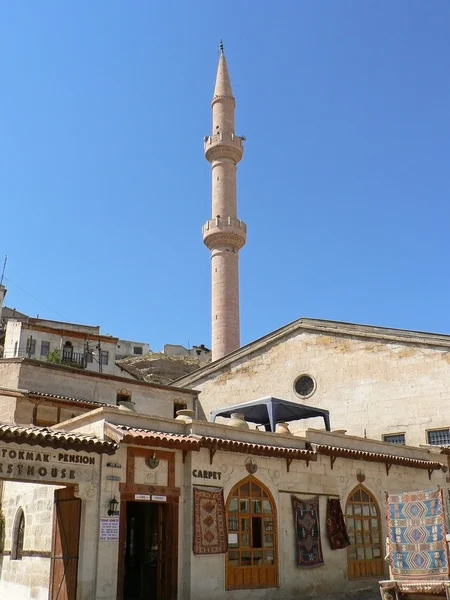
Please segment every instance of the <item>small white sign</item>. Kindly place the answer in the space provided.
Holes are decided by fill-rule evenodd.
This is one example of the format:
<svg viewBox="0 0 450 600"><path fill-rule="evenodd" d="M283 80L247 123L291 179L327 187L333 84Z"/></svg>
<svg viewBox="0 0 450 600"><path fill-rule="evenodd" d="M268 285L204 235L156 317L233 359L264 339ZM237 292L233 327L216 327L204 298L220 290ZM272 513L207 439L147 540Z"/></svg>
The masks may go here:
<svg viewBox="0 0 450 600"><path fill-rule="evenodd" d="M135 494L135 500L145 500L150 501L151 497L150 495L140 494Z"/></svg>
<svg viewBox="0 0 450 600"><path fill-rule="evenodd" d="M152 501L166 502L167 500L167 496L159 495L152 495L151 498Z"/></svg>
<svg viewBox="0 0 450 600"><path fill-rule="evenodd" d="M119 541L119 518L100 518L100 541Z"/></svg>
<svg viewBox="0 0 450 600"><path fill-rule="evenodd" d="M233 533L229 533L228 536L228 543L231 544L237 544L238 542L238 534Z"/></svg>

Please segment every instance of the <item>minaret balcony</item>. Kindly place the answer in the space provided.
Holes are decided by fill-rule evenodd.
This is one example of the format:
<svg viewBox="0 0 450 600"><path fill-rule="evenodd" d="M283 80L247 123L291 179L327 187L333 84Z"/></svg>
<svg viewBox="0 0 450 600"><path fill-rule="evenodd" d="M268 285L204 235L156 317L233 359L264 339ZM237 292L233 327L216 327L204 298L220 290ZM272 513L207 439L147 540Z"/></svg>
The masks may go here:
<svg viewBox="0 0 450 600"><path fill-rule="evenodd" d="M247 228L246 224L242 221L236 218L229 217L225 218L216 217L215 219L208 220L202 228L203 241L206 246L210 249L216 248L220 246L230 246L236 250L241 249L246 242Z"/></svg>
<svg viewBox="0 0 450 600"><path fill-rule="evenodd" d="M205 157L210 163L219 158L230 158L236 163L241 160L244 152L243 138L231 133L220 132L211 136L206 136L204 139L204 145Z"/></svg>

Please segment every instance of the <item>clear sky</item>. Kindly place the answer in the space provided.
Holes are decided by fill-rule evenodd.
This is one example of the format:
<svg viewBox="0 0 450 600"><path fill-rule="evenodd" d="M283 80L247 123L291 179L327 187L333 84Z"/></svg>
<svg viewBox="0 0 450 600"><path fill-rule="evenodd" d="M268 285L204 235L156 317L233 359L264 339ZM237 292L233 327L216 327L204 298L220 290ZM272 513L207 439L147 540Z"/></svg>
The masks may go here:
<svg viewBox="0 0 450 600"><path fill-rule="evenodd" d="M241 343L247 343L301 316L450 333L449 237L450 129L450 3L446 0L283 0L279 1L143 0L31 0L2 3L0 25L0 195L1 199L0 260L7 254L7 305L35 316L101 325L103 332L148 343L157 351L166 343L210 344L210 258L201 240L201 225L211 216L210 169L203 155L203 136L211 132L210 104L218 58L217 43L223 38L237 104L237 133L247 136L246 151L238 172L239 215L248 225L248 243L241 252Z"/></svg>

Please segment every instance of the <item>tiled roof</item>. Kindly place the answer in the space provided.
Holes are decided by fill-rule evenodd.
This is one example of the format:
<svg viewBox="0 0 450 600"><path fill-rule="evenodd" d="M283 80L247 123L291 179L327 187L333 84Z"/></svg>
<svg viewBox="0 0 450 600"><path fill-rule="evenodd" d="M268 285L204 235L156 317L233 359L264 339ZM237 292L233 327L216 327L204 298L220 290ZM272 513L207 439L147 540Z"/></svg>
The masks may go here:
<svg viewBox="0 0 450 600"><path fill-rule="evenodd" d="M114 404L110 404L96 401L77 398L61 395L47 393L29 390L28 392L29 396L42 398L52 400L59 400L72 403L98 407L108 407L117 406Z"/></svg>
<svg viewBox="0 0 450 600"><path fill-rule="evenodd" d="M106 423L106 434L117 442L140 445L155 446L160 446L177 449L200 450L200 439L197 436L160 432L151 430L129 427L120 425L113 425L110 423Z"/></svg>
<svg viewBox="0 0 450 600"><path fill-rule="evenodd" d="M205 436L168 433L107 423L106 435L118 442L140 445L153 446L161 446L176 449L182 449L198 451L203 447L214 451L219 450L285 458L301 460L316 460L315 453L310 450L289 448L251 443Z"/></svg>
<svg viewBox="0 0 450 600"><path fill-rule="evenodd" d="M421 469L434 470L447 469L442 463L432 460L421 460L397 455L380 453L359 450L355 449L338 447L327 445L314 445L315 451L319 454L335 457L351 458L363 461L384 463L388 465L398 465Z"/></svg>
<svg viewBox="0 0 450 600"><path fill-rule="evenodd" d="M234 440L224 439L213 437L201 437L201 443L202 447L218 450L235 452L291 459L304 460L316 460L316 456L313 450L290 448L259 444Z"/></svg>
<svg viewBox="0 0 450 600"><path fill-rule="evenodd" d="M5 442L13 442L19 444L38 445L44 447L58 448L70 450L93 452L101 454L114 454L117 448L117 444L113 442L102 440L93 436L77 433L61 431L56 431L43 427L28 427L2 424L0 427L0 441Z"/></svg>
<svg viewBox="0 0 450 600"><path fill-rule="evenodd" d="M388 472L392 465L399 465L412 468L425 469L430 472L434 470L447 470L446 466L436 460L423 460L400 456L325 445L318 445L314 444L312 449L304 449L284 447L240 441L201 435L169 433L106 423L106 434L117 443L124 443L147 446L165 447L175 449L198 451L203 448L208 449L214 454L217 450L272 457L285 458L288 462L295 460L316 461L318 455L326 455L332 457L332 464L337 457L384 463Z"/></svg>

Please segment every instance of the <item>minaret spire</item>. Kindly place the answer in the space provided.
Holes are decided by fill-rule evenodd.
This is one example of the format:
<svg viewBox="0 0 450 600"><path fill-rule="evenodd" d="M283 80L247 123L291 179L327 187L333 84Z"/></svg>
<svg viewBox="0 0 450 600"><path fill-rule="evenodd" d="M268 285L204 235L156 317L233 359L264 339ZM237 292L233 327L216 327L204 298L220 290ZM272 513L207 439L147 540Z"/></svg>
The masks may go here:
<svg viewBox="0 0 450 600"><path fill-rule="evenodd" d="M212 360L216 360L238 348L240 344L239 301L239 284L238 265L239 251L246 243L246 225L237 218L236 172L238 163L243 155L243 138L235 135L235 105L227 63L222 41L219 46L220 54L212 102L213 124L213 135L205 137L205 157L211 163L212 177L212 218L203 227L203 241L211 251L212 273Z"/></svg>

